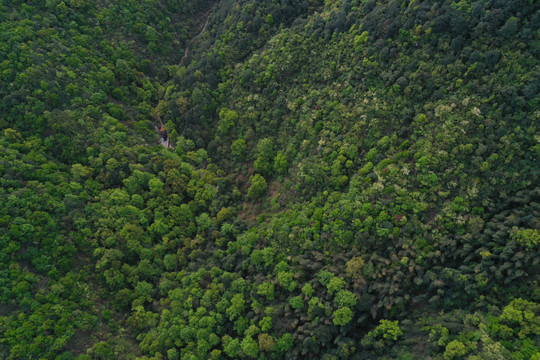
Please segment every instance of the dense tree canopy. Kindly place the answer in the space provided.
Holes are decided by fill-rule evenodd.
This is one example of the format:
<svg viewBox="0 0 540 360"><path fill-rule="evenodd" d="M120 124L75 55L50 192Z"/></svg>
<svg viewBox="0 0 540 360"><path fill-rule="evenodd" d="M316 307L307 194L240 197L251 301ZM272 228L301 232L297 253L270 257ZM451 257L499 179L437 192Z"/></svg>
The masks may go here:
<svg viewBox="0 0 540 360"><path fill-rule="evenodd" d="M96 1L90 0L0 1L0 213L0 359L253 359L540 359L540 135L539 131L540 51L540 4L535 1L395 1L391 0L287 1Z"/></svg>

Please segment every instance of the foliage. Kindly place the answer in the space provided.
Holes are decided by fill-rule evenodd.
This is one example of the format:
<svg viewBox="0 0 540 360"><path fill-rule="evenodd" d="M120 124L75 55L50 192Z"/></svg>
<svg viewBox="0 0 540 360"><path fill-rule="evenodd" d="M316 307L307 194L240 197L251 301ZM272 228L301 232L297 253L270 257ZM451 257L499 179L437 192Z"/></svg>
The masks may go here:
<svg viewBox="0 0 540 360"><path fill-rule="evenodd" d="M533 1L303 1L99 1L0 1L0 98L0 359L85 359L208 359L231 358L292 359L414 359L535 359L540 351L539 309L540 149L538 132L540 3Z"/></svg>
<svg viewBox="0 0 540 360"><path fill-rule="evenodd" d="M251 179L251 185L246 195L248 199L256 199L262 196L262 195L267 188L267 183L264 177L258 174L255 174Z"/></svg>
<svg viewBox="0 0 540 360"><path fill-rule="evenodd" d="M374 330L369 332L362 340L362 345L367 346L373 345L377 348L382 349L386 344L397 341L399 336L403 335L403 332L399 326L399 322L382 319L379 324Z"/></svg>

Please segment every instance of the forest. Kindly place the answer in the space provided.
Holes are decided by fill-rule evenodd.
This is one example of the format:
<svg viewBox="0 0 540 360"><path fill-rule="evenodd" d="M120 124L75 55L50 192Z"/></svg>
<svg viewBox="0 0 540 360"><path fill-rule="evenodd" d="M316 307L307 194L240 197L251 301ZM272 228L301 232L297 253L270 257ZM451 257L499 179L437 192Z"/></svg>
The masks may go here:
<svg viewBox="0 0 540 360"><path fill-rule="evenodd" d="M533 0L99 0L0 0L0 359L125 360L227 359L540 360L540 2Z"/></svg>

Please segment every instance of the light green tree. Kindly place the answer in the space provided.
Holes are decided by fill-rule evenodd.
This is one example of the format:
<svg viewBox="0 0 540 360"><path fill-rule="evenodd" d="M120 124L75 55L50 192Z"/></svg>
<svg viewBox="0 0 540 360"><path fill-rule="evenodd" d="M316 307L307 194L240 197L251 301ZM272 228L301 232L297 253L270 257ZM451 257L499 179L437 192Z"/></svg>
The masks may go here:
<svg viewBox="0 0 540 360"><path fill-rule="evenodd" d="M281 151L279 151L274 160L274 169L277 173L281 175L285 175L287 172L289 164L286 157L285 156Z"/></svg>
<svg viewBox="0 0 540 360"><path fill-rule="evenodd" d="M251 185L247 193L247 198L252 200L261 197L264 192L267 188L267 183L264 177L258 174L256 174L251 177Z"/></svg>
<svg viewBox="0 0 540 360"><path fill-rule="evenodd" d="M333 314L333 321L334 325L338 326L342 326L348 324L352 319L353 315L352 310L348 307L344 307L337 309Z"/></svg>
<svg viewBox="0 0 540 360"><path fill-rule="evenodd" d="M239 116L237 112L233 110L230 110L226 108L222 108L220 112L219 111L219 116L218 131L222 134L224 135L228 133L230 129L235 123L238 120Z"/></svg>
<svg viewBox="0 0 540 360"><path fill-rule="evenodd" d="M243 340L241 344L242 351L248 356L252 358L257 358L259 350L259 348L257 342L253 339L251 337L247 336Z"/></svg>
<svg viewBox="0 0 540 360"><path fill-rule="evenodd" d="M231 145L231 152L233 156L235 159L239 160L243 159L247 149L247 147L246 143L244 139L236 139Z"/></svg>

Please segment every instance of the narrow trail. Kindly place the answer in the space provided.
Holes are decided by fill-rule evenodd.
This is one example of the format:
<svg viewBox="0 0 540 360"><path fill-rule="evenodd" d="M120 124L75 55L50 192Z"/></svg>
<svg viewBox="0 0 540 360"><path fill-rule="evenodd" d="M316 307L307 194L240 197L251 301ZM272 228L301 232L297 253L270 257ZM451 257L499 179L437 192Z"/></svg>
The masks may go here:
<svg viewBox="0 0 540 360"><path fill-rule="evenodd" d="M185 60L189 54L190 51L193 46L193 45L202 35L205 32L209 22L210 17L215 6L213 7L212 7L208 10L208 14L204 25L202 29L196 36L192 38L186 47L184 54L184 55L180 61L178 66L183 66ZM220 1L217 6L218 8L221 7L222 3L223 0L220 0Z"/></svg>
<svg viewBox="0 0 540 360"><path fill-rule="evenodd" d="M185 61L188 56L190 51L194 44L203 34L206 30L209 23L210 15L211 17L212 12L216 7L213 6L208 9L208 12L206 16L206 20L202 29L198 34L191 39L187 45L183 56L178 65L179 66L183 66ZM160 143L163 147L175 149L170 143L170 138L168 133L160 117L158 117L159 122L161 126L155 126L156 131L159 135ZM218 8L221 7L223 0L220 0L217 6ZM164 136L166 133L166 137Z"/></svg>

